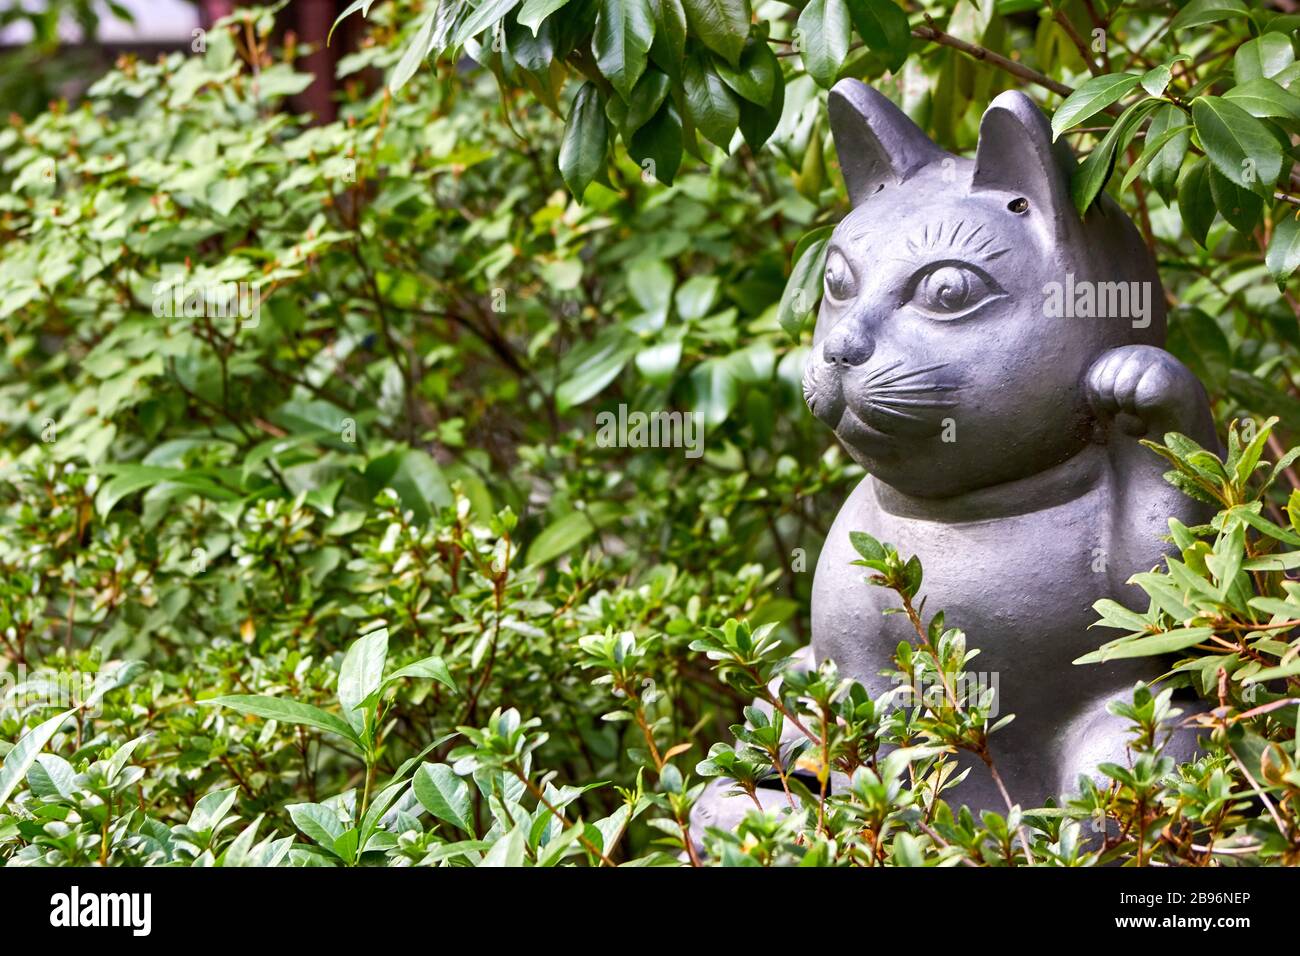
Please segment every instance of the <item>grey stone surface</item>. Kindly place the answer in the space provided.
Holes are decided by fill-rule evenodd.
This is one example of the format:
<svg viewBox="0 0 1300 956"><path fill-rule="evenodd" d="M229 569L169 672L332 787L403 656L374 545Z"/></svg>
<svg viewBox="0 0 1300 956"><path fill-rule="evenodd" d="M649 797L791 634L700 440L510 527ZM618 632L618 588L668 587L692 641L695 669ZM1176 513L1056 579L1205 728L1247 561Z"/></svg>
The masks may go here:
<svg viewBox="0 0 1300 956"><path fill-rule="evenodd" d="M812 651L878 694L888 689L893 647L915 636L903 615L881 615L898 601L892 592L866 584L847 535L857 529L921 557L928 610L942 610L982 653L969 665L998 686L998 711L1017 718L992 738L994 758L1014 800L1027 808L1076 787L1077 777L1103 759L1125 763L1123 723L1105 712L1106 703L1165 670L1160 661L1144 659L1078 666L1071 663L1106 639L1090 606L1105 596L1145 611L1145 599L1128 576L1160 565L1169 516L1193 525L1206 517L1199 506L1162 481L1163 462L1137 441L1177 430L1208 446L1218 446L1204 390L1190 371L1164 349L1165 301L1154 262L1133 223L1104 194L1081 220L1068 193L1073 156L1032 101L1017 91L1002 93L986 109L974 160L946 154L881 93L855 80L844 80L830 94L830 114L835 143L853 206L831 238L823 296L803 385L809 407L868 473L839 511L817 564L812 603ZM954 798L978 808L1005 808L986 770L977 765ZM722 820L728 800L715 785L700 812Z"/></svg>

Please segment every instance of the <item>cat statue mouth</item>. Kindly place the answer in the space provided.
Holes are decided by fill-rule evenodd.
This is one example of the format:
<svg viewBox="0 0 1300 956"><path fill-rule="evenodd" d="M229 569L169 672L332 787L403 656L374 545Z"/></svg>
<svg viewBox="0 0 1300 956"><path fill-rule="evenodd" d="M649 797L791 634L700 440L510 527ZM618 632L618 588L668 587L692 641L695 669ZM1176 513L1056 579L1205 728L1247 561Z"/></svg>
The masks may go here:
<svg viewBox="0 0 1300 956"><path fill-rule="evenodd" d="M850 448L865 451L878 442L902 438L929 438L941 433L958 401L953 396L962 386L950 377L950 363L944 362L910 365L901 359L867 362L855 366L828 356L820 343L811 354L803 376L804 398L813 415L833 429L838 439Z"/></svg>

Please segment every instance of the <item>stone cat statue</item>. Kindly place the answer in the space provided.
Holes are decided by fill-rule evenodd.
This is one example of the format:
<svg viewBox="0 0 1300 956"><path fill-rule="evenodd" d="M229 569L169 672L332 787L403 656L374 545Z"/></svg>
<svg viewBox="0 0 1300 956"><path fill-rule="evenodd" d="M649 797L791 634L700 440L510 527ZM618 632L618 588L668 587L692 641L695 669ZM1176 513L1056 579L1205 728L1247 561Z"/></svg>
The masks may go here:
<svg viewBox="0 0 1300 956"><path fill-rule="evenodd" d="M1074 158L1033 102L1015 90L996 97L983 116L974 160L946 154L884 95L856 80L843 80L830 93L829 112L836 149L853 207L830 237L821 305L803 383L808 406L867 473L836 517L817 564L812 597L812 659L829 658L876 696L891 688L892 654L899 641L917 641L905 615L881 613L899 604L894 592L866 584L848 533L861 530L921 558L926 602L982 652L969 665L996 694L996 712L1016 719L990 737L994 760L1012 798L1025 809L1077 789L1077 778L1103 760L1126 764L1124 721L1107 713L1106 704L1166 670L1155 658L1076 666L1071 662L1103 643L1091 605L1105 596L1145 611L1146 597L1126 579L1160 564L1169 516L1193 525L1208 519L1202 508L1162 480L1163 462L1137 441L1178 430L1208 447L1218 447L1205 392L1192 373L1163 348L1166 309L1154 261L1127 215L1104 193L1081 220L1068 189ZM693 826L731 826L753 803L716 781L697 805ZM987 769L977 763L949 801L1006 811ZM1196 740L1182 732L1174 756L1190 756ZM783 805L786 797L779 789L761 792L764 804Z"/></svg>

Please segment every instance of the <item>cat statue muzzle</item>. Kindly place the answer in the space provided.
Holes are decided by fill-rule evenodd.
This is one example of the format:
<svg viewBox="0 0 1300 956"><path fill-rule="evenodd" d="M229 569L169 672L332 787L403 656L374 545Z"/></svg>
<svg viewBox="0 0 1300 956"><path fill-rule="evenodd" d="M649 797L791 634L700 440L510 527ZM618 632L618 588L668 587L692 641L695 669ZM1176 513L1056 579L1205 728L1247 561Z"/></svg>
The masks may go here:
<svg viewBox="0 0 1300 956"><path fill-rule="evenodd" d="M1104 193L1081 219L1068 191L1075 158L1031 100L1016 90L999 94L983 115L973 160L941 150L888 98L857 80L843 80L831 92L828 113L852 208L829 239L823 295L803 382L808 407L867 473L838 513L818 559L812 597L812 661L828 658L876 697L898 686L890 677L896 645L917 639L905 615L881 613L899 603L894 592L866 584L848 533L861 530L921 558L926 602L981 651L969 664L981 686L995 688L995 712L1016 718L989 738L994 761L1011 797L1026 810L1077 790L1079 777L1106 760L1126 765L1126 721L1107 713L1107 703L1165 672L1164 662L1147 658L1077 666L1071 662L1100 645L1092 603L1106 597L1145 611L1146 599L1128 577L1160 565L1170 516L1192 525L1208 520L1204 509L1162 480L1163 462L1138 441L1180 431L1208 447L1218 447L1205 392L1192 373L1165 349L1165 301L1153 259L1127 215ZM730 794L731 781L716 781L695 806L692 829L733 826L753 802ZM972 771L945 799L977 809L1007 810L985 766L963 761ZM1183 759L1195 753L1195 736L1180 730L1169 755ZM765 806L787 805L780 788L758 791Z"/></svg>

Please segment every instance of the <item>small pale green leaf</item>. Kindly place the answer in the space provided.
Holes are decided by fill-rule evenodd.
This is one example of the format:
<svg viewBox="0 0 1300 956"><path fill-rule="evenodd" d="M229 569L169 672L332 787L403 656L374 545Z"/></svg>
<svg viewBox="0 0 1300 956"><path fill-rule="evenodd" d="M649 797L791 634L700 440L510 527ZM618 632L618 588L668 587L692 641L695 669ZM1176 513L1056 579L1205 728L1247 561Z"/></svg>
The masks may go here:
<svg viewBox="0 0 1300 956"><path fill-rule="evenodd" d="M474 835L471 792L465 780L454 773L448 765L439 763L425 763L416 772L413 783L415 795L423 807L437 818L453 825L468 834Z"/></svg>
<svg viewBox="0 0 1300 956"><path fill-rule="evenodd" d="M67 710L39 724L21 736L9 751L0 767L0 809L4 806L19 782L23 780L38 755L62 726L76 711Z"/></svg>

